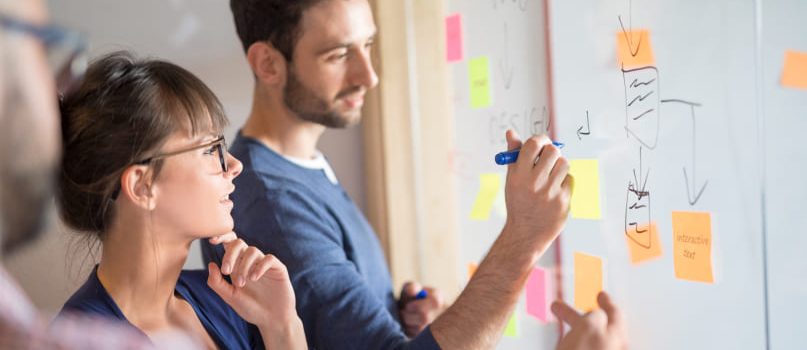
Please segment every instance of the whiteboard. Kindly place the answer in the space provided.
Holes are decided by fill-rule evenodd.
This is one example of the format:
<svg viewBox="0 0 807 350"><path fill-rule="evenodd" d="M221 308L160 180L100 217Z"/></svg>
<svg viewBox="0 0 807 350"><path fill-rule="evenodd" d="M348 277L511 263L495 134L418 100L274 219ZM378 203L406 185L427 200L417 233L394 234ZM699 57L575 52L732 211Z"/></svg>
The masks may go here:
<svg viewBox="0 0 807 350"><path fill-rule="evenodd" d="M804 165L806 147L797 147L800 127L806 125L803 92L778 89L784 46L807 51L807 39L791 40L800 28L807 6L796 1L673 1L579 0L549 1L547 14L542 0L449 1L447 15L462 15L463 58L451 63L456 143L451 166L458 183L458 219L463 263L478 262L490 247L505 218L498 195L485 220L469 218L481 193L480 176L505 172L491 163L490 157L504 148L503 131L509 127L524 135L549 132L566 146L562 153L571 160L597 160L598 219L570 218L560 240L560 257L550 251L537 265L563 274L560 285L547 280L550 297L560 288L565 301L575 304L575 253L581 252L603 259L603 288L612 294L625 313L632 349L722 348L747 349L794 347L800 322L797 317L807 311L807 260L796 255L807 240L798 229L807 223L795 209L807 193ZM673 213L708 215L711 234L708 263L712 282L697 281L676 270L676 262L704 256L686 249L688 236L673 227ZM501 338L499 349L552 348L557 340L557 323L546 324L526 314L523 296L516 310L519 335ZM644 30L654 58L650 64L621 67L618 58L618 35ZM473 108L470 60L487 56L491 90L490 105ZM631 262L631 244L645 243L635 223L654 222L662 255L642 262Z"/></svg>
<svg viewBox="0 0 807 350"><path fill-rule="evenodd" d="M632 349L758 349L766 347L765 298L761 187L762 179L756 67L756 14L754 1L692 1L566 0L552 2L551 17L553 80L558 138L569 143L564 153L569 159L589 158L599 160L601 220L570 219L562 238L565 299L574 300L574 252L582 252L603 258L604 288L612 293L626 315ZM711 223L711 256L713 284L676 278L675 259L686 259L687 252L674 252L674 242L682 231L673 232L673 211L710 213ZM617 63L617 35L648 29L655 64L625 70ZM656 221L662 254L656 259L633 265L630 258L631 222ZM591 134L578 137L577 130L583 125ZM645 197L635 192L640 188Z"/></svg>
<svg viewBox="0 0 807 350"><path fill-rule="evenodd" d="M467 275L466 264L480 262L504 225L505 217L503 191L505 168L494 164L493 155L506 149L504 134L508 128L514 129L522 136L545 133L549 127L546 57L545 28L543 2L534 0L498 0L490 1L468 0L447 2L448 15L461 15L463 59L451 62L452 92L456 141L452 157L452 167L458 189L458 221L462 277ZM515 310L517 337L503 336L498 347L504 349L553 348L557 340L557 328L552 324L546 324L526 314L526 299L522 296ZM490 105L482 108L472 108L468 65L471 61L485 56L488 61L487 68L490 78ZM495 202L487 220L471 220L469 216L479 191L481 174L498 174L502 177ZM554 267L554 257L551 251L537 265L550 269Z"/></svg>
<svg viewBox="0 0 807 350"><path fill-rule="evenodd" d="M807 260L805 256L807 217L802 210L807 196L807 148L804 144L803 130L807 129L807 90L798 90L783 88L780 83L785 51L792 50L807 52L807 38L804 20L807 16L807 2L799 0L767 0L762 2L761 11L761 55L762 70L761 91L763 98L765 166L765 216L767 241L768 293L771 349L804 348L804 318L807 313Z"/></svg>

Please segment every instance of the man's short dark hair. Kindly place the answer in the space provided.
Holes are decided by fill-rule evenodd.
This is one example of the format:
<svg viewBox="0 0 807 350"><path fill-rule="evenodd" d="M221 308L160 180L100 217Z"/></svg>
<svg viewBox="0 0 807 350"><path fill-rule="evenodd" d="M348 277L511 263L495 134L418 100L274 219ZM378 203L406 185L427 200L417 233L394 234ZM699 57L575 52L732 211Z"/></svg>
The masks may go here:
<svg viewBox="0 0 807 350"><path fill-rule="evenodd" d="M313 6L325 0L231 0L230 5L238 35L246 52L253 43L261 41L269 41L289 62L292 58L294 46L299 38L300 32L299 28L303 12Z"/></svg>

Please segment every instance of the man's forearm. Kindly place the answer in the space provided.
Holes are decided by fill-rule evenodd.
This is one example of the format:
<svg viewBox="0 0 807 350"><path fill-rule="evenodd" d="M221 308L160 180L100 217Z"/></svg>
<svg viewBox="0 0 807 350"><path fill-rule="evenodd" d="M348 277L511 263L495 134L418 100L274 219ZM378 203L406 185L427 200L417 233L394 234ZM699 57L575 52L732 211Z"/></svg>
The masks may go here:
<svg viewBox="0 0 807 350"><path fill-rule="evenodd" d="M434 337L442 349L484 349L493 348L501 335L508 317L512 312L525 283L530 270L552 241L539 243L518 241L516 237L525 237L508 231L518 229L507 224L504 229L456 302L431 324L431 329Z"/></svg>

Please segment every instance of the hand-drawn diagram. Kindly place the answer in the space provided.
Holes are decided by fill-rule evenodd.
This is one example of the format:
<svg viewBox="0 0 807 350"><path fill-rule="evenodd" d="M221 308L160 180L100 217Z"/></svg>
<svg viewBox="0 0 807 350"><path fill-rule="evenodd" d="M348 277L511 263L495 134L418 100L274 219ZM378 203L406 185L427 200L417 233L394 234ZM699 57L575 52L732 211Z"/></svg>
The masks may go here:
<svg viewBox="0 0 807 350"><path fill-rule="evenodd" d="M625 93L625 115L625 129L629 136L633 137L642 145L651 150L655 149L658 139L660 125L659 120L659 75L657 67L650 66L632 69L622 68Z"/></svg>
<svg viewBox="0 0 807 350"><path fill-rule="evenodd" d="M696 169L697 165L697 160L696 127L697 123L696 118L696 107L702 106L698 103L677 99L668 99L664 100L661 100L661 103L681 104L687 106L689 110L692 122L692 131L691 138L692 142L691 147L692 152L691 157L690 172L687 171L687 166L682 167L687 194L689 204L693 206L697 203L706 188L708 181L704 181L702 185L698 186Z"/></svg>
<svg viewBox="0 0 807 350"><path fill-rule="evenodd" d="M586 114L586 119L585 130L583 130L584 126L580 126L577 131L577 136L579 140L582 140L582 136L587 136L591 134L590 127L589 112L587 109Z"/></svg>
<svg viewBox="0 0 807 350"><path fill-rule="evenodd" d="M632 179L628 180L625 209L625 235L643 249L650 249L652 241L650 230L652 213L650 207L649 170L644 171L642 149L655 150L658 145L662 114L661 110L662 104L679 104L688 107L692 121L691 135L681 135L677 139L692 140L692 156L691 163L683 166L684 184L689 205L694 206L704 193L708 182L698 183L696 168L696 108L701 106L699 103L677 99L660 99L660 71L655 65L649 64L633 67L624 67L624 61L621 67L625 94L625 128L627 137L635 140L639 145L639 170L633 169ZM647 39L645 50L649 50L649 36L640 35L638 40L633 39L633 30L626 30L621 19L618 15L619 24L627 47L627 53L632 58L639 56L643 38ZM582 129L577 129L579 138Z"/></svg>
<svg viewBox="0 0 807 350"><path fill-rule="evenodd" d="M493 145L500 145L506 142L504 135L507 129L512 129L524 139L530 136L543 134L547 133L551 125L549 120L547 108L543 106L540 112L537 107L529 107L520 112L515 112L503 110L497 113L490 113L488 129L489 142Z"/></svg>
<svg viewBox="0 0 807 350"><path fill-rule="evenodd" d="M497 9L499 6L503 6L507 4L508 3L513 4L517 4L518 8L522 11L526 11L529 0L492 0L493 9Z"/></svg>
<svg viewBox="0 0 807 350"><path fill-rule="evenodd" d="M650 192L647 187L650 170L649 168L645 174L643 167L642 160L642 149L640 146L639 151L639 170L633 169L633 179L629 180L627 189L625 213L625 233L630 239L641 247L647 249L651 249L652 239L650 232L651 215L650 204Z"/></svg>
<svg viewBox="0 0 807 350"><path fill-rule="evenodd" d="M508 29L506 21L504 24L504 41L503 58L500 58L498 61L503 83L505 90L510 90L514 76L514 68L510 62L509 54L508 39Z"/></svg>

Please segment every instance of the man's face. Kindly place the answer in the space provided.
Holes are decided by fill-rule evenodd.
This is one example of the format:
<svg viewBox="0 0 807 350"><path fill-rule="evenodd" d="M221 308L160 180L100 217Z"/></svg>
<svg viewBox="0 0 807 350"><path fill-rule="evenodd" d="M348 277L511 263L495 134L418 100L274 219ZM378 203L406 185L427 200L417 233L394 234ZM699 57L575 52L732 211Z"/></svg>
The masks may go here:
<svg viewBox="0 0 807 350"><path fill-rule="evenodd" d="M60 136L54 83L41 42L27 34L3 30L0 43L0 120L0 238L3 252L9 252L35 238L42 230L42 226L49 204L52 200L54 170L57 165L61 141ZM15 1L5 13L31 23L46 23L45 5L39 0Z"/></svg>
<svg viewBox="0 0 807 350"><path fill-rule="evenodd" d="M357 123L360 119L360 113L366 91L378 84L378 79L372 66L370 51L376 32L371 9L366 0L330 0L321 2L304 12L300 24L301 34L294 50L292 61L288 68L287 80L284 92L284 100L287 107L302 119L329 127L340 128Z"/></svg>

